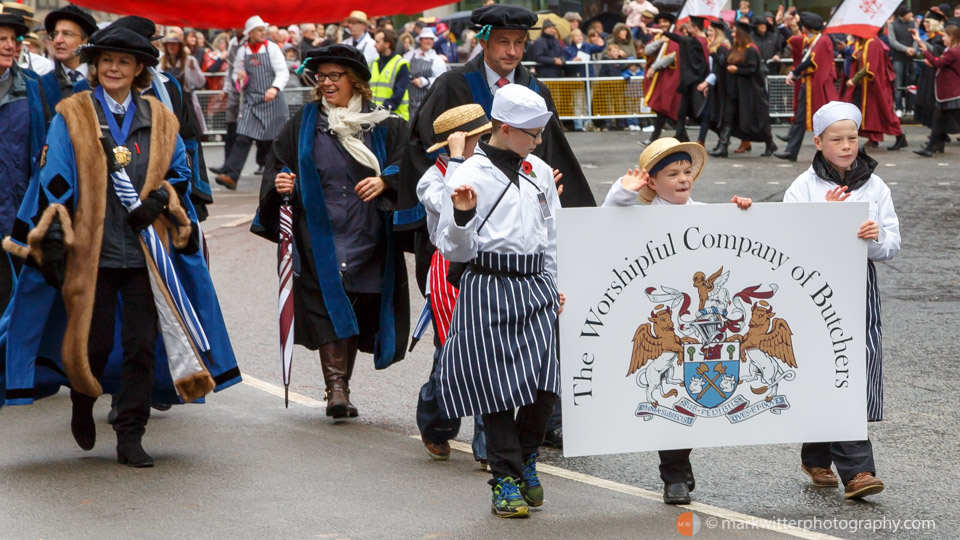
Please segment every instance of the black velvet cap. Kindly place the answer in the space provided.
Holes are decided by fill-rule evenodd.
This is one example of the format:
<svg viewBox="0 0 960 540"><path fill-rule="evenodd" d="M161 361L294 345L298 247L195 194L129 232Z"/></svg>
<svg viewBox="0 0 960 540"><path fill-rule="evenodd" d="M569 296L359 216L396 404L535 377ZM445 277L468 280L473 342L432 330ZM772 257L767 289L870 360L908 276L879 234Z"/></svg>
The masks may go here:
<svg viewBox="0 0 960 540"><path fill-rule="evenodd" d="M83 62L92 62L97 52L109 51L135 55L140 62L150 67L156 66L159 62L159 52L147 38L129 29L121 27L116 27L112 25L92 35L87 44L81 46L77 51Z"/></svg>
<svg viewBox="0 0 960 540"><path fill-rule="evenodd" d="M52 33L55 29L56 23L60 20L69 20L80 26L88 37L98 31L97 22L88 12L74 5L68 5L51 12L44 18L44 26L48 34Z"/></svg>
<svg viewBox="0 0 960 540"><path fill-rule="evenodd" d="M802 12L800 15L800 21L801 25L814 31L822 31L824 27L824 22L821 16L812 12Z"/></svg>
<svg viewBox="0 0 960 540"><path fill-rule="evenodd" d="M152 41L158 39L162 36L156 35L156 25L153 20L138 16L126 16L118 19L111 23L110 27L119 27L128 29Z"/></svg>
<svg viewBox="0 0 960 540"><path fill-rule="evenodd" d="M538 18L535 13L523 7L500 4L494 4L473 10L470 20L476 30L488 26L492 29L518 29L525 30L538 29L537 24Z"/></svg>
<svg viewBox="0 0 960 540"><path fill-rule="evenodd" d="M371 77L370 70L362 53L354 47L349 45L340 43L327 45L314 49L310 50L305 53L306 58L303 63L304 68L314 72L321 63L332 63L351 68L359 77L365 81L369 81Z"/></svg>

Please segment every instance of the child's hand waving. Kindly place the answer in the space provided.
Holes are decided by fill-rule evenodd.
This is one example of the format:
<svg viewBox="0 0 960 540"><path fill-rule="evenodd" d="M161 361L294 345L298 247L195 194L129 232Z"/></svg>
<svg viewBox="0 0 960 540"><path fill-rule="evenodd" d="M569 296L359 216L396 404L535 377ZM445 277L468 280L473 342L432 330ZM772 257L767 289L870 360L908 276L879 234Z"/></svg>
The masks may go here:
<svg viewBox="0 0 960 540"><path fill-rule="evenodd" d="M848 186L837 186L826 193L825 200L829 202L841 202L847 199L851 195L848 191Z"/></svg>
<svg viewBox="0 0 960 540"><path fill-rule="evenodd" d="M636 168L627 171L626 174L621 177L621 183L624 188L631 191L638 192L645 186L648 185L650 177L646 170Z"/></svg>

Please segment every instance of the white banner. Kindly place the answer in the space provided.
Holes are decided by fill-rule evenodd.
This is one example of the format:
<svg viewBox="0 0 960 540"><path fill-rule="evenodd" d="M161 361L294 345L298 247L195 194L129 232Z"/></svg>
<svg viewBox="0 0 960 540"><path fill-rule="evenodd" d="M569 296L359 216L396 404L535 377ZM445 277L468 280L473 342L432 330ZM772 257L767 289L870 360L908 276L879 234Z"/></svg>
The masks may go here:
<svg viewBox="0 0 960 540"><path fill-rule="evenodd" d="M560 323L564 456L574 456L715 446L866 439L865 299L866 277L866 243L855 234L868 215L867 203L756 204L745 212L731 204L699 206L561 209L558 216L559 289L567 297Z"/></svg>
<svg viewBox="0 0 960 540"><path fill-rule="evenodd" d="M707 18L716 21L721 19L722 6L726 3L721 0L687 0L684 4L677 18L677 23L681 24L689 20L689 16L697 16Z"/></svg>
<svg viewBox="0 0 960 540"><path fill-rule="evenodd" d="M867 38L876 36L881 27L885 26L888 19L902 2L901 0L844 0L829 21L829 25L826 29L826 33L848 33Z"/></svg>

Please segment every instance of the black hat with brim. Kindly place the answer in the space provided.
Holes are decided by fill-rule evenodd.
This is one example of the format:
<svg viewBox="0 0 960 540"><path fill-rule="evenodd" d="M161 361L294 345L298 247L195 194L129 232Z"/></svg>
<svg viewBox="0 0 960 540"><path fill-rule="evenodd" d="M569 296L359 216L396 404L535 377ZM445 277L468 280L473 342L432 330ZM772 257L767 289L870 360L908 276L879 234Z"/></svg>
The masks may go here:
<svg viewBox="0 0 960 540"><path fill-rule="evenodd" d="M156 66L159 62L159 52L147 38L127 28L121 27L116 27L112 25L92 35L87 44L81 45L77 53L82 61L90 63L94 61L98 53L107 51L133 55L141 62L150 67Z"/></svg>
<svg viewBox="0 0 960 540"><path fill-rule="evenodd" d="M128 29L152 41L160 39L162 36L156 35L156 25L153 20L138 16L125 16L113 21L109 27L119 27Z"/></svg>
<svg viewBox="0 0 960 540"><path fill-rule="evenodd" d="M55 29L56 23L60 20L69 20L77 24L86 35L90 36L98 31L97 22L89 13L74 5L68 5L64 7L51 12L44 18L44 26L48 34L52 34Z"/></svg>
<svg viewBox="0 0 960 540"><path fill-rule="evenodd" d="M17 38L26 35L30 31L29 27L25 24L24 18L20 15L6 14L0 14L0 27L9 27L13 29Z"/></svg>
<svg viewBox="0 0 960 540"><path fill-rule="evenodd" d="M657 21L662 20L666 20L672 24L676 22L676 17L674 14L662 11L657 14L655 20Z"/></svg>
<svg viewBox="0 0 960 540"><path fill-rule="evenodd" d="M749 34L754 28L752 24L744 18L740 18L735 24L736 28L738 28L744 31Z"/></svg>
<svg viewBox="0 0 960 540"><path fill-rule="evenodd" d="M369 81L371 77L370 71L362 52L350 45L340 43L322 46L316 49L310 50L305 53L306 58L302 64L304 69L316 72L318 65L325 63L331 63L350 68L364 81Z"/></svg>
<svg viewBox="0 0 960 540"><path fill-rule="evenodd" d="M503 29L528 30L537 30L538 17L535 13L523 7L499 4L493 4L473 10L470 21L476 30L485 30L488 26L490 30Z"/></svg>
<svg viewBox="0 0 960 540"><path fill-rule="evenodd" d="M823 18L818 14L811 12L802 12L800 15L800 21L801 25L811 30L819 32L823 30L824 26Z"/></svg>

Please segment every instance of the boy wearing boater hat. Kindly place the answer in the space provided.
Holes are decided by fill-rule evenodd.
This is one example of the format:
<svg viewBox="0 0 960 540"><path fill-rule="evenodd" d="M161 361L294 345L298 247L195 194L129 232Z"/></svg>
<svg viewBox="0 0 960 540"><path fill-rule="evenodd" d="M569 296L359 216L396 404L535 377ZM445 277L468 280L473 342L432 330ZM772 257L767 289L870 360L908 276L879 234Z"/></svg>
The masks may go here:
<svg viewBox="0 0 960 540"><path fill-rule="evenodd" d="M459 282L460 295L452 316L451 327L441 353L439 372L439 403L442 416L451 418L482 414L492 481L492 512L499 517L528 517L529 507L543 504L543 492L536 470L537 457L560 390L555 327L563 299L556 288L556 213L561 205L550 166L532 154L552 114L541 96L522 85L506 84L496 93L491 110L493 132L488 142L480 141L474 155L458 168L449 182L450 198L444 197L435 241L444 258L452 262L468 263Z"/></svg>
<svg viewBox="0 0 960 540"><path fill-rule="evenodd" d="M628 171L611 186L602 207L631 206L638 203L655 206L688 205L705 204L692 200L691 193L695 182L701 173L707 160L707 154L703 147L697 143L683 142L671 137L655 140L640 154L639 167ZM663 501L668 504L689 504L691 500L690 492L696 487L689 457L692 449L659 451L661 478L664 482ZM735 196L729 201L745 211L752 205L752 199Z"/></svg>
<svg viewBox="0 0 960 540"><path fill-rule="evenodd" d="M427 150L432 153L446 148L445 153L439 155L434 166L430 167L417 184L417 194L426 212L427 230L432 244L436 245L437 227L444 200L450 196L447 187L455 172L464 161L472 156L481 136L492 129L492 125L480 105L468 104L455 107L441 114L434 122L433 127L436 143ZM421 387L417 408L417 422L426 451L434 460L447 460L450 454L449 440L459 434L460 418L441 418L438 400L439 359L444 342L445 344L459 290L446 280L450 264L439 251L434 251L430 262L426 292L427 302L431 309L434 326L434 344L436 349L433 366L428 381ZM483 464L487 461L481 416L476 415L473 446L475 460Z"/></svg>
<svg viewBox="0 0 960 540"><path fill-rule="evenodd" d="M869 421L880 421L882 417L882 340L879 292L874 261L890 261L900 250L899 223L888 186L873 172L879 163L858 148L858 133L862 119L860 109L849 103L833 101L820 108L813 116L814 143L818 151L810 168L798 177L784 194L784 202L812 202L835 201L870 202L870 214L857 232L858 238L868 241L867 280L866 337L867 412ZM802 469L817 487L838 487L838 479L830 469L834 464L845 487L845 498L852 499L878 493L884 489L883 483L876 475L872 446L869 440L857 441L809 443L803 445L801 453Z"/></svg>

